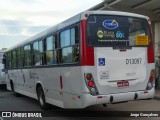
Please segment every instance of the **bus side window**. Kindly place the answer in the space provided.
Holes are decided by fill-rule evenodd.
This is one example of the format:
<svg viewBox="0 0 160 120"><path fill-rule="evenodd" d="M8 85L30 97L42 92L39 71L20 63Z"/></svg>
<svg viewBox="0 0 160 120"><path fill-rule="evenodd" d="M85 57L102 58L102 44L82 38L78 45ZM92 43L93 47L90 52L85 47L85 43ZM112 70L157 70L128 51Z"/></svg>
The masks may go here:
<svg viewBox="0 0 160 120"><path fill-rule="evenodd" d="M6 55L7 68L7 69L11 69L11 52L8 52Z"/></svg>
<svg viewBox="0 0 160 120"><path fill-rule="evenodd" d="M20 67L23 68L24 64L24 58L23 54L24 50L23 52L23 47L21 47L20 50Z"/></svg>
<svg viewBox="0 0 160 120"><path fill-rule="evenodd" d="M47 62L46 57L46 52L45 54L46 48L46 37L43 41L43 47L44 53L43 54L44 58L43 61L43 65L46 65L47 64L46 60Z"/></svg>
<svg viewBox="0 0 160 120"><path fill-rule="evenodd" d="M6 64L6 58L5 53L3 56L2 63L5 64Z"/></svg>
<svg viewBox="0 0 160 120"><path fill-rule="evenodd" d="M22 63L21 52L21 48L18 48L17 51L17 64L18 62L17 67L20 68L22 67Z"/></svg>
<svg viewBox="0 0 160 120"><path fill-rule="evenodd" d="M73 63L73 59L72 61L73 58L72 53L73 55L71 45L71 29L69 29L62 31L60 34L60 44L59 57L60 63L66 63L64 64L69 63Z"/></svg>
<svg viewBox="0 0 160 120"><path fill-rule="evenodd" d="M58 62L58 55L57 57L58 51L58 46L57 35L55 35L53 41L53 56L54 64L57 64Z"/></svg>
<svg viewBox="0 0 160 120"><path fill-rule="evenodd" d="M70 29L65 30L60 33L60 42L59 57L59 62L62 63L74 63L79 62L79 30L77 25L76 27L74 27Z"/></svg>
<svg viewBox="0 0 160 120"><path fill-rule="evenodd" d="M16 50L13 50L12 53L12 58L11 62L12 60L11 66L12 64L12 68L16 68L17 66L17 64L16 59L17 61L16 57L17 59L17 54Z"/></svg>
<svg viewBox="0 0 160 120"><path fill-rule="evenodd" d="M47 65L53 64L53 36L49 36L51 37L47 37L46 42L46 53L45 51L46 55L46 60L47 64L46 62Z"/></svg>
<svg viewBox="0 0 160 120"><path fill-rule="evenodd" d="M79 46L77 45L73 47L74 55L74 62L79 62Z"/></svg>
<svg viewBox="0 0 160 120"><path fill-rule="evenodd" d="M77 25L76 27L72 28L71 31L71 45L79 44L79 29Z"/></svg>
<svg viewBox="0 0 160 120"><path fill-rule="evenodd" d="M53 43L54 51L53 50L54 57L53 55L55 63L56 64L60 63L59 62L59 58L58 54L59 56L58 50L59 52L59 34L58 33L54 35L54 39Z"/></svg>
<svg viewBox="0 0 160 120"><path fill-rule="evenodd" d="M6 61L6 56L7 55L3 54L2 64L4 64L4 68L6 69L7 68ZM2 71L3 73L3 68Z"/></svg>
<svg viewBox="0 0 160 120"><path fill-rule="evenodd" d="M46 46L45 51L45 63L46 65L57 64L57 49L58 51L57 44L57 37L54 35L47 37L46 40L46 44L45 48Z"/></svg>
<svg viewBox="0 0 160 120"><path fill-rule="evenodd" d="M74 58L73 61L75 62L79 62L79 30L77 25L76 27L71 29L71 37L72 39L71 40L73 45L74 45L73 48L73 54ZM73 44L73 43L74 43L74 44Z"/></svg>
<svg viewBox="0 0 160 120"><path fill-rule="evenodd" d="M32 65L32 61L31 52L31 45L29 44L25 46L24 47L24 66L27 67Z"/></svg>
<svg viewBox="0 0 160 120"><path fill-rule="evenodd" d="M33 43L33 64L34 66L38 66L43 65L43 46L42 39L41 41L37 41Z"/></svg>
<svg viewBox="0 0 160 120"><path fill-rule="evenodd" d="M43 44L43 40L40 40L38 44L39 48L40 56L40 62L41 60L40 65L42 65L44 64L44 53Z"/></svg>
<svg viewBox="0 0 160 120"><path fill-rule="evenodd" d="M37 65L36 64L38 61L38 56L36 55L38 52L38 41L33 43L33 48L32 53L33 51L33 65Z"/></svg>

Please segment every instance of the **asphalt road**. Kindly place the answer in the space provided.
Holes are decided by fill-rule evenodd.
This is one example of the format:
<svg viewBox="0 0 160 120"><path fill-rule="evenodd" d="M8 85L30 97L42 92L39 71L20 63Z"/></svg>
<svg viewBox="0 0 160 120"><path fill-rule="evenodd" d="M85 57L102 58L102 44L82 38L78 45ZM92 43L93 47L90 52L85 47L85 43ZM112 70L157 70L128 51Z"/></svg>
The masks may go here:
<svg viewBox="0 0 160 120"><path fill-rule="evenodd" d="M24 111L22 112L28 111L43 112L48 113L46 114L53 117L32 118L4 118L2 119L0 116L0 120L50 120L58 119L63 120L86 119L99 120L104 119L106 120L108 118L104 117L92 117L96 114L98 114L97 110L98 111L102 111L101 115L102 114L106 114L108 112L113 112L113 114L117 115L125 113L128 111L159 111L159 118L157 117L148 118L150 120L150 119L159 120L160 118L160 99L145 100L137 101L131 101L126 103L114 104L110 104L106 107L101 106L103 105L98 105L87 107L86 109L80 110L64 110L60 108L52 106L50 111L44 111L40 109L39 105L37 100L24 96L19 97L15 97L13 93L4 89L5 88L0 88L0 110L1 112L6 111ZM121 120L133 120L136 118L134 117L127 118L129 117L121 118L117 117L113 118L114 117L108 119ZM78 117L75 115L79 112L81 112L85 113L85 116ZM146 120L147 118L145 117L138 117L138 119L142 120L140 119ZM88 118L86 114L88 114L89 117ZM131 112L127 112L130 114L131 114ZM94 114L93 116L90 114ZM66 116L70 115L69 116L69 117ZM116 110L116 114L115 112Z"/></svg>

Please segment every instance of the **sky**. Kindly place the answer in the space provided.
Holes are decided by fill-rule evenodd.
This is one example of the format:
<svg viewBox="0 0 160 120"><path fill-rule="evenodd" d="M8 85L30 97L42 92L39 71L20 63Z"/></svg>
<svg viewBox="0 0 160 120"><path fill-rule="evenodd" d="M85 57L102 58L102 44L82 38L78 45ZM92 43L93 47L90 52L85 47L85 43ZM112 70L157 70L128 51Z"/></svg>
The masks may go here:
<svg viewBox="0 0 160 120"><path fill-rule="evenodd" d="M5 48L10 48L10 47L15 45L20 42L25 40L30 37L35 35L42 31L46 30L46 29L51 27L79 13L92 7L101 2L103 1L101 0L0 0L0 49Z"/></svg>

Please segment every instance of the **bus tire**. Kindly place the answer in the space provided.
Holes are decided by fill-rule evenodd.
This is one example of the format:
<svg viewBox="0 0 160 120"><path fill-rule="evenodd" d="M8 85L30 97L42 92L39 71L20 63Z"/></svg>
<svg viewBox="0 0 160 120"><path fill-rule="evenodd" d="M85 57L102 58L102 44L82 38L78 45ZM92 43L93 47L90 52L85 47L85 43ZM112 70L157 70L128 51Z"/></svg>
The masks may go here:
<svg viewBox="0 0 160 120"><path fill-rule="evenodd" d="M15 92L13 81L10 81L11 90L16 97L19 97L21 95L19 93Z"/></svg>
<svg viewBox="0 0 160 120"><path fill-rule="evenodd" d="M40 107L44 110L50 109L49 108L49 106L46 102L44 92L41 86L37 88L37 94Z"/></svg>

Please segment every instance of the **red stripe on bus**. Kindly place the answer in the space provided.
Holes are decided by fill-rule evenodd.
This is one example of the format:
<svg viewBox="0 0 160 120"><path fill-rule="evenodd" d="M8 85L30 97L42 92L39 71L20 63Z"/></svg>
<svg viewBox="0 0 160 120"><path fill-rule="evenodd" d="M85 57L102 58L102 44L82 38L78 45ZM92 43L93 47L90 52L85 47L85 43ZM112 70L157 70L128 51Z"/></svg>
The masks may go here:
<svg viewBox="0 0 160 120"><path fill-rule="evenodd" d="M155 63L154 54L154 45L153 34L152 27L150 23L151 22L149 18L148 22L150 27L151 41L151 46L148 47L147 52L148 59L148 63Z"/></svg>
<svg viewBox="0 0 160 120"><path fill-rule="evenodd" d="M148 63L155 63L154 54L154 47L153 46L154 46L152 42L152 46L153 47L148 47L147 51L148 53Z"/></svg>
<svg viewBox="0 0 160 120"><path fill-rule="evenodd" d="M94 66L94 47L87 46L86 31L86 20L81 20L80 23L81 29L81 33L80 31L81 35L80 33L81 37L81 44L80 42L81 46L80 51L80 56L81 66Z"/></svg>

